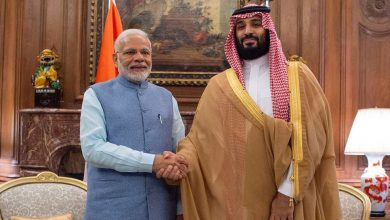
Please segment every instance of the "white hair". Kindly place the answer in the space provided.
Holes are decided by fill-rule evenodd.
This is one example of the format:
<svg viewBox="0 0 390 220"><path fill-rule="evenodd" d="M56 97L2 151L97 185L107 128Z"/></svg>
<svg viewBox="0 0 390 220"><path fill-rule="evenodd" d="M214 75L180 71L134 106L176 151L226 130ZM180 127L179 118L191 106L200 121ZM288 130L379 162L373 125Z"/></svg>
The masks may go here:
<svg viewBox="0 0 390 220"><path fill-rule="evenodd" d="M149 41L150 46L151 46L151 42L146 32L143 31L139 29L128 29L124 31L117 37L117 38L114 43L115 52L118 52L120 48L120 45L124 38L126 38L128 36L132 36L134 35L143 37Z"/></svg>

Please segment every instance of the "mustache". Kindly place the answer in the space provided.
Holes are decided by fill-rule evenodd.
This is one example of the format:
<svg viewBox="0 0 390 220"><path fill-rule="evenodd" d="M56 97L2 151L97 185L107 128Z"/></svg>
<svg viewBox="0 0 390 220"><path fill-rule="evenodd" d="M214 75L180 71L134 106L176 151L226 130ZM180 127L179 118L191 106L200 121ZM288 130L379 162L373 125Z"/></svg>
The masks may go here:
<svg viewBox="0 0 390 220"><path fill-rule="evenodd" d="M250 34L246 34L240 41L241 44L243 44L243 41L247 39L255 39L258 43L260 40L261 39L257 36L254 36L251 32Z"/></svg>

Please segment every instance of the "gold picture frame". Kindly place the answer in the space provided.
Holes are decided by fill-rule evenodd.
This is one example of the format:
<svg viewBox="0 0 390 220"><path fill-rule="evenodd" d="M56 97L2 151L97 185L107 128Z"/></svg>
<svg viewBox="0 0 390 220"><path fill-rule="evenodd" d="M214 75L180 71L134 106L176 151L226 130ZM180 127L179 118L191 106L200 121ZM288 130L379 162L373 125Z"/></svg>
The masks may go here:
<svg viewBox="0 0 390 220"><path fill-rule="evenodd" d="M234 0L230 1L222 0L116 0L116 4L122 20L123 29L134 28L138 28L143 30L148 33L152 42L153 52L153 67L152 72L149 77L149 81L159 85L190 86L205 86L210 78L216 74L228 68L223 49L227 32L229 31L229 18L234 10L244 5L248 1L244 0ZM89 49L89 70L91 84L94 81L104 22L106 16L108 4L108 0L89 0L89 25L88 36L90 40Z"/></svg>

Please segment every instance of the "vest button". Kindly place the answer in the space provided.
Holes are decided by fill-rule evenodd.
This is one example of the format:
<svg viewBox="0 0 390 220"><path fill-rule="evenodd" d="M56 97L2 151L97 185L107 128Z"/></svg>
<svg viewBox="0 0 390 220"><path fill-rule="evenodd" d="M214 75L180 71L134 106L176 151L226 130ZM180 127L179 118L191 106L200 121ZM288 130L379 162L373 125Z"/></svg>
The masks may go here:
<svg viewBox="0 0 390 220"><path fill-rule="evenodd" d="M139 96L142 96L144 94L142 92L138 92Z"/></svg>
<svg viewBox="0 0 390 220"><path fill-rule="evenodd" d="M148 128L146 129L145 130L146 133L150 131L152 129Z"/></svg>

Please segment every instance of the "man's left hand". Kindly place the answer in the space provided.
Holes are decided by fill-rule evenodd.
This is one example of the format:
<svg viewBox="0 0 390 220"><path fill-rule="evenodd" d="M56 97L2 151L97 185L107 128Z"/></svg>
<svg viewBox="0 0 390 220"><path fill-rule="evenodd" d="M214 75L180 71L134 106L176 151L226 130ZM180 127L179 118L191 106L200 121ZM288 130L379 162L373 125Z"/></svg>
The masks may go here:
<svg viewBox="0 0 390 220"><path fill-rule="evenodd" d="M290 202L290 197L278 192L274 199L273 199L271 207L271 211L270 220L293 220L294 206L294 204L291 205L293 206L289 206Z"/></svg>

